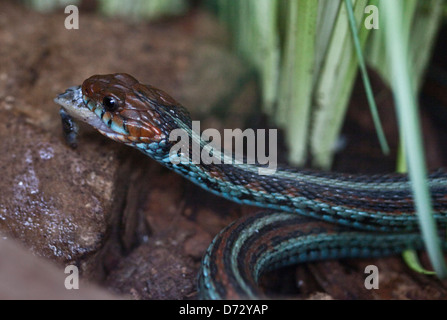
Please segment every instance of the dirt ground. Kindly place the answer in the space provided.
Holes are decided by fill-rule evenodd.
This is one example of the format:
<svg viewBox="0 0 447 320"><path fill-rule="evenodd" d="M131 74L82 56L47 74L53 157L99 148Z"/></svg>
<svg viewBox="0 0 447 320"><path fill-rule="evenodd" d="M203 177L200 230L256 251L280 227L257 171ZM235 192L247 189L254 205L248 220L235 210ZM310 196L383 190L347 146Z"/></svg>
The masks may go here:
<svg viewBox="0 0 447 320"><path fill-rule="evenodd" d="M81 269L83 281L93 283L76 293L80 298L193 299L197 297L196 280L201 258L215 234L239 216L256 212L257 208L238 205L209 194L136 151L109 141L89 128L82 126L78 149L70 149L63 140L58 109L52 98L70 86L79 84L93 74L125 72L168 92L189 109L195 119L202 120L205 127L224 128L265 127L265 118L258 110L259 90L253 73L229 48L229 38L211 15L195 10L185 16L151 23L131 23L118 19L101 17L90 11L80 11L80 30L65 30L63 11L49 14L36 13L12 1L1 1L0 6L0 118L1 177L0 182L0 298L71 298L58 282L64 275L63 266L73 263ZM447 282L411 271L399 256L380 259L364 259L320 262L287 268L264 276L262 282L271 296L304 299L444 299L447 295ZM337 153L333 170L348 172L390 172L394 170L397 139L391 92L374 76L373 84L385 129L394 152L388 158L382 155L377 142L361 82L356 85L343 132L344 148ZM446 87L430 78L424 88L422 117L430 169L447 165L447 157L444 142L447 137L446 123L447 105ZM365 266L376 264L380 271L380 289L365 290ZM433 61L434 68L447 71L443 56L443 47ZM427 257L421 253L421 260L427 265Z"/></svg>

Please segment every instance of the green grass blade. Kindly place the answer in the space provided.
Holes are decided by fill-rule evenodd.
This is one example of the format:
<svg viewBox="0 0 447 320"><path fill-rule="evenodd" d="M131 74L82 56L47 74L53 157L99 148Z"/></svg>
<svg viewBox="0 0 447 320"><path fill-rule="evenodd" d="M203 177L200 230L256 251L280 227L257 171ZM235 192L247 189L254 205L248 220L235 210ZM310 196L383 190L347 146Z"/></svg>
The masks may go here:
<svg viewBox="0 0 447 320"><path fill-rule="evenodd" d="M385 34L387 53L392 75L392 86L395 98L399 123L404 141L409 172L413 190L414 197L422 234L429 257L438 277L443 278L447 276L447 270L441 248L440 244L440 240L437 235L436 223L432 215L432 207L431 200L427 183L427 175L421 136L421 132L414 89L411 79L410 65L409 64L408 40L402 30L402 19L401 14L403 7L401 0L395 0L391 1L381 1L380 11L384 18L385 26L386 30Z"/></svg>
<svg viewBox="0 0 447 320"><path fill-rule="evenodd" d="M178 15L184 13L188 7L186 0L135 0L131 1L109 0L99 0L99 9L103 14L111 16L121 16L133 19L152 19L167 15Z"/></svg>
<svg viewBox="0 0 447 320"><path fill-rule="evenodd" d="M358 67L354 45L350 33L347 10L345 5L341 5L340 7L320 73L314 89L314 94L313 117L311 126L310 145L310 149L312 156L313 165L327 169L329 168L332 162L335 144L342 126L347 107L357 73ZM361 21L357 26L358 33L361 46L365 44L370 30L363 27L363 21L364 9L369 2L366 0L356 0L354 8L354 14L356 21Z"/></svg>
<svg viewBox="0 0 447 320"><path fill-rule="evenodd" d="M260 79L262 99L262 106L264 111L271 116L273 107L276 102L279 73L279 67L281 55L279 31L278 30L278 0L248 0L240 1L218 0L213 2L217 9L219 18L222 22L226 23L232 34L234 47L240 54L258 73Z"/></svg>
<svg viewBox="0 0 447 320"><path fill-rule="evenodd" d="M323 63L325 57L330 43L330 39L333 33L335 23L337 19L338 14L341 3L341 0L319 0L319 9L317 21L317 32L315 56L315 66L314 73L313 86L315 87L317 81L320 74Z"/></svg>
<svg viewBox="0 0 447 320"><path fill-rule="evenodd" d="M416 272L427 275L436 275L436 272L428 270L427 270L422 267L417 255L416 251L412 250L407 250L402 253L404 260L411 269Z"/></svg>
<svg viewBox="0 0 447 320"><path fill-rule="evenodd" d="M437 274L433 271L430 271L423 268L418 258L416 250L410 249L406 249L402 254L403 259L409 268L416 272L427 275L433 275ZM397 162L396 171L399 173L407 173L407 167L405 157L405 153L404 149L405 149L403 141L401 141L398 151L397 156Z"/></svg>
<svg viewBox="0 0 447 320"><path fill-rule="evenodd" d="M277 0L254 0L252 13L253 17L253 31L252 38L256 40L252 48L253 54L256 58L256 64L260 70L263 99L263 107L266 113L271 112L277 96L277 91L279 74L280 56L280 52L278 32L277 21L277 8L278 10Z"/></svg>
<svg viewBox="0 0 447 320"><path fill-rule="evenodd" d="M419 1L419 6L414 15L414 22L412 26L412 34L411 32L412 39L417 39L413 44L411 52L411 60L414 67L412 77L415 90L418 90L421 86L424 74L431 55L439 28L441 25L443 3L447 3L443 0L425 0L423 1Z"/></svg>
<svg viewBox="0 0 447 320"><path fill-rule="evenodd" d="M363 81L371 113L380 145L381 145L382 151L385 155L388 155L390 151L381 123L371 86L360 42L357 32L357 24L353 12L351 0L345 0L345 4L347 8L348 15L355 48Z"/></svg>
<svg viewBox="0 0 447 320"><path fill-rule="evenodd" d="M289 158L292 163L299 165L303 164L305 160L308 136L308 128L310 116L312 97L313 69L315 58L315 43L318 7L318 2L313 0L297 0L289 2L289 16L284 53L278 92L278 105L276 117L276 122L286 128L286 139L290 149Z"/></svg>
<svg viewBox="0 0 447 320"><path fill-rule="evenodd" d="M401 16L403 21L402 26L402 33L411 35L412 42L409 45L409 57L413 70L411 75L413 84L416 91L420 88L426 67L430 58L436 36L442 21L443 14L442 7L446 4L445 0L406 0L403 4L403 9ZM385 29L381 28L374 32L368 44L367 54L367 58L369 65L375 68L387 84L390 84L390 68L386 60L385 49Z"/></svg>

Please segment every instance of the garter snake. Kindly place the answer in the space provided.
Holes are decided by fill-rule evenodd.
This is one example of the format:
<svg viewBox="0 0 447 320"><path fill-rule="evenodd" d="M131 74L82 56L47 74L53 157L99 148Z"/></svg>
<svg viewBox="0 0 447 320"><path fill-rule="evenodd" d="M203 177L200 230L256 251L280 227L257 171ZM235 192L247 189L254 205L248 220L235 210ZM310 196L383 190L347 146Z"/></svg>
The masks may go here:
<svg viewBox="0 0 447 320"><path fill-rule="evenodd" d="M190 143L198 143L203 149L204 143L191 129L191 119L187 110L165 92L149 85L142 84L130 75L122 74L94 75L83 82L82 86L71 87L54 99L61 107L60 112L67 141L72 145L76 144L77 125L74 119L84 121L109 138L135 148L207 190L238 203L268 208L268 212L243 218L233 223L216 236L203 258L198 284L200 297L215 299L255 298L263 295L256 285L261 273L286 265L324 259L336 259L346 257L374 257L401 252L407 248L421 249L423 245L418 229L418 221L415 214L410 185L407 176L398 174L378 175L358 175L302 170L291 168L280 168L270 175L259 175L256 165L244 163L215 163L207 164L191 161L191 147L189 156L184 154L169 154L176 141L169 140L170 133L175 129L183 129L188 135ZM440 169L429 175L429 184L434 206L434 216L440 227L445 227L447 220L447 172ZM173 161L175 157L181 157L183 161Z"/></svg>

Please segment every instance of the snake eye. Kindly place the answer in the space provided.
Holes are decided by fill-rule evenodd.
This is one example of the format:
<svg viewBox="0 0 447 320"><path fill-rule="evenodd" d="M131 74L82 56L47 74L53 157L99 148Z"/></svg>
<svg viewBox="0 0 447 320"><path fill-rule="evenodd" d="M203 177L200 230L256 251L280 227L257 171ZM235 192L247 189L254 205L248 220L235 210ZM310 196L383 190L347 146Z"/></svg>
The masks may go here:
<svg viewBox="0 0 447 320"><path fill-rule="evenodd" d="M105 96L103 99L103 106L105 107L106 111L114 111L118 106L118 104L115 98L110 96Z"/></svg>

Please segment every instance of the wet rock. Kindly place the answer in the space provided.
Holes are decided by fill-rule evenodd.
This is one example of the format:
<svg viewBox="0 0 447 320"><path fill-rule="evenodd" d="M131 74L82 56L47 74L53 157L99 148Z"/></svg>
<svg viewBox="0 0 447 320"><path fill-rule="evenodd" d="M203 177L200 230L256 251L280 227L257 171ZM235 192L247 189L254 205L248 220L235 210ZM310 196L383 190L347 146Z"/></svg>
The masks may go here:
<svg viewBox="0 0 447 320"><path fill-rule="evenodd" d="M117 225L118 209L123 199L119 196L122 191L117 181L121 179L119 173L125 171L120 165L117 152L112 148L105 148L97 153L87 142L77 150L70 149L62 140L60 136L56 137L27 123L26 117L4 109L0 111L0 117L5 120L0 123L0 147L2 151L0 159L0 168L2 175L0 182L0 231L3 236L20 240L37 255L49 258L61 264L70 263L77 264L86 275L101 271L100 257L112 232L112 226Z"/></svg>

